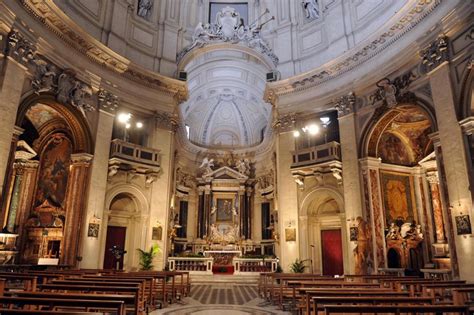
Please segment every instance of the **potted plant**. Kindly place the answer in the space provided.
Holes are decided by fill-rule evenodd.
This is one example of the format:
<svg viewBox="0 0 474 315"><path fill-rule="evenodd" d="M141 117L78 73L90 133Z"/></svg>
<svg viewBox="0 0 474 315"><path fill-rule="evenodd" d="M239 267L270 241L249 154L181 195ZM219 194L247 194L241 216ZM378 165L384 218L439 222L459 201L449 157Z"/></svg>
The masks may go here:
<svg viewBox="0 0 474 315"><path fill-rule="evenodd" d="M155 245L152 245L149 251L145 251L141 249L136 249L139 253L139 257L140 263L139 261L140 266L140 270L152 270L154 266L153 265L153 260L160 250L158 245L154 244Z"/></svg>
<svg viewBox="0 0 474 315"><path fill-rule="evenodd" d="M304 265L304 261L297 259L290 265L290 270L294 273L304 273L306 266Z"/></svg>

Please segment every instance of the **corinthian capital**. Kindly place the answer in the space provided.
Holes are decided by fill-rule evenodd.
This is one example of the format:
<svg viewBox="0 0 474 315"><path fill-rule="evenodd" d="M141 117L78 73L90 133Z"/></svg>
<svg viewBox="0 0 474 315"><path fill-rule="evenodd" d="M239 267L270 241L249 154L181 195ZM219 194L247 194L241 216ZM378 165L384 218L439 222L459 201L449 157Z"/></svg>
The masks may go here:
<svg viewBox="0 0 474 315"><path fill-rule="evenodd" d="M439 178L438 173L437 171L433 171L431 172L427 172L426 177L427 181L431 184L439 184Z"/></svg>
<svg viewBox="0 0 474 315"><path fill-rule="evenodd" d="M448 39L446 36L440 36L420 53L421 54L423 66L425 71L428 72L432 71L442 63L449 60Z"/></svg>
<svg viewBox="0 0 474 315"><path fill-rule="evenodd" d="M334 101L335 107L338 112L338 116L340 117L354 112L355 105L356 101L356 97L354 93L355 92L350 92L346 95L342 96Z"/></svg>
<svg viewBox="0 0 474 315"><path fill-rule="evenodd" d="M14 59L25 66L27 64L34 59L36 52L36 48L35 44L28 40L21 34L17 30L13 30L8 34L7 41L7 54Z"/></svg>

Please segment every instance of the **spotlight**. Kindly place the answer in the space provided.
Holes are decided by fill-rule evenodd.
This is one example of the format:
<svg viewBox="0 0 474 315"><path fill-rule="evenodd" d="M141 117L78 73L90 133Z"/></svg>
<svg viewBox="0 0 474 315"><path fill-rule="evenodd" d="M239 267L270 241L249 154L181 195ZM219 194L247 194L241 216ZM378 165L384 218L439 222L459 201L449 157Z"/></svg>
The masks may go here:
<svg viewBox="0 0 474 315"><path fill-rule="evenodd" d="M324 126L325 124L325 126L329 124L330 118L326 116L322 117L320 117L320 121L321 121Z"/></svg>
<svg viewBox="0 0 474 315"><path fill-rule="evenodd" d="M130 120L131 116L131 113L122 113L118 115L118 121L121 123L126 123Z"/></svg>
<svg viewBox="0 0 474 315"><path fill-rule="evenodd" d="M141 122L137 122L136 124L136 128L141 129L143 127L143 123Z"/></svg>
<svg viewBox="0 0 474 315"><path fill-rule="evenodd" d="M293 132L293 136L296 138L298 138L300 136L300 132L298 130L294 130Z"/></svg>
<svg viewBox="0 0 474 315"><path fill-rule="evenodd" d="M315 124L310 124L306 129L308 130L309 134L314 135L316 135L319 131L319 127Z"/></svg>

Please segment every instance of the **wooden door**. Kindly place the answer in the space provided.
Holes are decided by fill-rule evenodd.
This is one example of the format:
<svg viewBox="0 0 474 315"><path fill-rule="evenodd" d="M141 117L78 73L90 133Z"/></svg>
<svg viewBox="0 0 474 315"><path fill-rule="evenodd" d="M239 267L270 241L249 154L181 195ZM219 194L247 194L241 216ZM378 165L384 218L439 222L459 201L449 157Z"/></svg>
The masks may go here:
<svg viewBox="0 0 474 315"><path fill-rule="evenodd" d="M110 250L114 246L120 247L123 250L125 246L126 228L127 227L108 226L107 229L106 244L105 249L104 262L103 269L116 269L116 259ZM123 270L123 255L119 262L119 268Z"/></svg>
<svg viewBox="0 0 474 315"><path fill-rule="evenodd" d="M342 244L341 229L336 230L325 230L321 231L322 251L323 273L325 275L343 275L343 261Z"/></svg>

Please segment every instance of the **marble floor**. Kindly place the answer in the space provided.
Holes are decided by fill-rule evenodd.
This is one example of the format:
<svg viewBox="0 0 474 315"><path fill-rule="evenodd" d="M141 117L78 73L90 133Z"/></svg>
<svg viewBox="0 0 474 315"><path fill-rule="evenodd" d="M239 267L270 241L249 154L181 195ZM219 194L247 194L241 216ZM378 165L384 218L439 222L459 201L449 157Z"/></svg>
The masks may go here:
<svg viewBox="0 0 474 315"><path fill-rule="evenodd" d="M292 313L279 311L276 307L267 305L264 300L258 297L256 285L237 284L231 282L227 283L207 284L195 284L191 286L190 296L185 298L181 302L162 310L157 310L149 314L158 315L158 314L169 315L185 315L189 314L198 315L245 315L249 314L264 315L284 315Z"/></svg>

